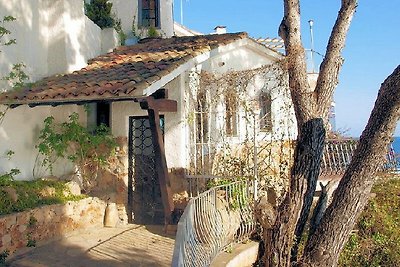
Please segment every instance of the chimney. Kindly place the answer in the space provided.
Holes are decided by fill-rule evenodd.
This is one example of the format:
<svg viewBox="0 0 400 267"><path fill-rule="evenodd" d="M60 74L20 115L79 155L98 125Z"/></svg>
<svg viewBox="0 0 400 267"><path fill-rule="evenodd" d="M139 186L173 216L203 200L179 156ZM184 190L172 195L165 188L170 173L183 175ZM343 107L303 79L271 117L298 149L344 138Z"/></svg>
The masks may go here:
<svg viewBox="0 0 400 267"><path fill-rule="evenodd" d="M216 26L214 29L215 32L213 33L218 34L223 34L227 33L226 26Z"/></svg>

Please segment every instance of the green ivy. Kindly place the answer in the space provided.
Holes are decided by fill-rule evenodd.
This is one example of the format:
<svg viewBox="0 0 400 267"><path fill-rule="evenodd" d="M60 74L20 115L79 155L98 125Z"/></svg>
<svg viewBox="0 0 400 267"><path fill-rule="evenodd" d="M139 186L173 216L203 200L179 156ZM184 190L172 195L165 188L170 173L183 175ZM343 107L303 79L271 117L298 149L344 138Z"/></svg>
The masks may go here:
<svg viewBox="0 0 400 267"><path fill-rule="evenodd" d="M108 159L114 152L117 145L114 138L110 133L110 129L104 125L97 127L93 132L79 123L79 116L76 112L69 116L69 121L61 123L56 123L53 117L47 117L44 121L44 127L40 132L39 139L40 141L37 147L39 151L44 157L42 164L52 172L54 163L60 158L64 158L69 160L78 167L80 173L87 187L83 189L88 190L92 182L92 177L94 177L99 167L106 167Z"/></svg>
<svg viewBox="0 0 400 267"><path fill-rule="evenodd" d="M26 67L24 63L18 63L13 65L11 70L9 74L0 79L7 81L13 89L18 89L25 85L25 82L29 79L28 75L24 72L24 68ZM4 37L11 34L11 31L5 27L6 23L12 22L16 20L16 18L12 16L4 16L3 19L0 19L0 46L8 46L16 44L16 39L11 39L4 41L3 40ZM0 113L0 124L6 112L2 111Z"/></svg>
<svg viewBox="0 0 400 267"><path fill-rule="evenodd" d="M3 19L0 19L0 45L4 45L6 46L11 45L16 43L16 39L11 39L5 42L1 40L4 36L12 34L11 33L5 26L6 23L11 22L16 20L16 18L12 16L4 16Z"/></svg>
<svg viewBox="0 0 400 267"><path fill-rule="evenodd" d="M27 66L23 63L17 63L12 66L12 69L8 75L2 78L2 80L8 81L9 83L13 88L13 89L17 89L22 88L25 84L26 86L26 82L29 78L28 75L24 72L24 68Z"/></svg>

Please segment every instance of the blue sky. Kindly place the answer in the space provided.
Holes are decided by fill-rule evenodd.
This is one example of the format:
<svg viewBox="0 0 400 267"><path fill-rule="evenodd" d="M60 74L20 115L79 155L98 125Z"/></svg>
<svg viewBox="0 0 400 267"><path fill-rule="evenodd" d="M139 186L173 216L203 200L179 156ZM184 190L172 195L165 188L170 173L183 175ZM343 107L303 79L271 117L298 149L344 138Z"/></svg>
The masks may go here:
<svg viewBox="0 0 400 267"><path fill-rule="evenodd" d="M340 76L340 83L335 94L336 108L336 120L337 128L341 130L348 130L346 134L359 137L366 124L374 103L380 85L384 80L400 63L400 0L388 0L384 1L370 0L359 1L359 6L350 29L343 56L345 60ZM283 8L282 1L250 0L183 0L183 24L187 27L205 33L211 33L216 25L226 25L228 32L247 31L251 37L276 37L279 24L282 18ZM323 54L340 5L340 0L310 0L302 2L302 23L303 41L306 48L310 48L310 38L308 20L314 19L314 49ZM181 0L174 0L174 16L176 21L180 22L180 14ZM395 135L400 136L399 126Z"/></svg>

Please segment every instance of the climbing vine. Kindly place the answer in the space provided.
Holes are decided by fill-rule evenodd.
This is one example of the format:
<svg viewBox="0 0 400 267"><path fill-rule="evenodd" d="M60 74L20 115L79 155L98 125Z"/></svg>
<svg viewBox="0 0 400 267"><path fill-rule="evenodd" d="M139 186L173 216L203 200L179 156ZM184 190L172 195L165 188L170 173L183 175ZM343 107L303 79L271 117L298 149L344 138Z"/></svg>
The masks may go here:
<svg viewBox="0 0 400 267"><path fill-rule="evenodd" d="M73 163L77 168L77 174L82 180L82 185L85 191L90 191L96 183L97 172L99 168L107 165L107 160L114 152L117 145L113 137L110 133L109 128L104 125L100 125L93 132L87 128L82 126L79 122L79 116L76 112L69 116L69 121L61 123L56 123L54 117L47 117L44 121L44 127L40 130L38 149L40 154L45 156L41 164L52 172L56 161L61 158L67 159Z"/></svg>
<svg viewBox="0 0 400 267"><path fill-rule="evenodd" d="M24 63L17 63L12 66L11 70L8 74L3 77L0 77L0 81L6 82L8 86L14 90L22 87L29 78L27 74L24 72L24 68L26 67ZM13 22L17 19L12 16L4 16L0 21L0 47L5 46L10 46L16 44L16 39L12 38L9 38L11 31L6 28L7 23ZM13 178L20 173L20 169L14 168L4 173L0 173L0 183L7 183L15 179ZM0 127L4 120L6 114L10 107L0 105ZM5 152L5 156L9 161L15 152L9 150ZM2 90L0 87L0 93ZM2 53L1 49L0 53Z"/></svg>
<svg viewBox="0 0 400 267"><path fill-rule="evenodd" d="M27 74L24 71L25 67L26 67L24 63L20 62L13 65L10 72L3 77L0 77L0 81L1 80L6 82L10 88L15 89L21 88L29 78ZM16 44L16 38L8 38L12 32L6 28L6 24L12 22L16 20L16 18L12 16L4 16L0 21L0 47L4 46L8 46ZM8 107L0 107L0 126L4 119L5 115L9 109ZM0 93L2 90L0 87ZM0 53L2 53L1 49Z"/></svg>
<svg viewBox="0 0 400 267"><path fill-rule="evenodd" d="M267 188L272 187L279 191L283 190L286 186L293 145L290 140L294 137L291 133L295 125L293 111L288 88L285 60L251 70L233 71L222 74L213 73L202 70L192 72L189 79L188 102L191 106L187 115L187 121L191 128L191 164L189 172L194 175L206 175L226 177L253 177L256 169L264 187ZM262 100L268 99L270 107L265 107ZM271 107L275 100L273 115ZM269 98L261 98L266 94Z"/></svg>

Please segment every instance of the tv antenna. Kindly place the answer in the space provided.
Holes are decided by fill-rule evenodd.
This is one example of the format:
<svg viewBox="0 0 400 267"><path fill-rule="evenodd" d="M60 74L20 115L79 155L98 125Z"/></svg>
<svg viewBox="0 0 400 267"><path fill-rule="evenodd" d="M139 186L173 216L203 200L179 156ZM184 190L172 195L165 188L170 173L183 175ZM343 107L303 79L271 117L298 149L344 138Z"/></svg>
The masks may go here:
<svg viewBox="0 0 400 267"><path fill-rule="evenodd" d="M183 0L180 0L180 24L183 25ZM185 1L188 2L188 0Z"/></svg>
<svg viewBox="0 0 400 267"><path fill-rule="evenodd" d="M314 44L313 27L314 22L312 19L308 21L310 30L311 46L311 54L310 52L311 56L309 57L311 57L311 61L312 73L315 73L315 69L314 56Z"/></svg>

